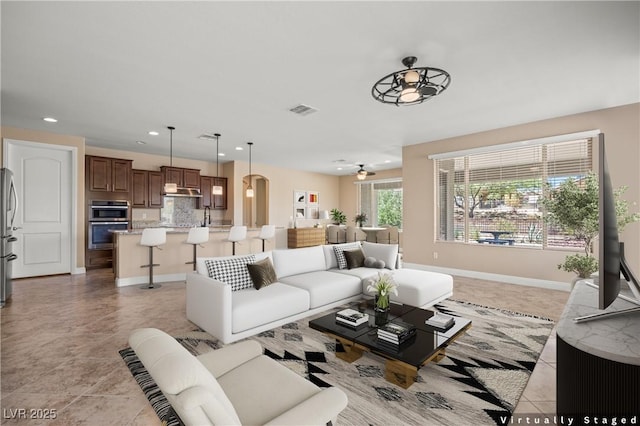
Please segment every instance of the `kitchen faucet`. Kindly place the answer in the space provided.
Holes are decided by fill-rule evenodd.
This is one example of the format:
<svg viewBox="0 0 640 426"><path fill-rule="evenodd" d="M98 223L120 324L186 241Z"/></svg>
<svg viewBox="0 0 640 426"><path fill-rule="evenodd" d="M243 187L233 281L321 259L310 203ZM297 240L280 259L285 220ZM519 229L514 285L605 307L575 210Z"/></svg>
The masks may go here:
<svg viewBox="0 0 640 426"><path fill-rule="evenodd" d="M210 207L206 206L205 208L204 206L204 214L203 218L202 227L206 227L206 226L211 224L211 211ZM209 213L207 217L207 209ZM208 222L207 220L208 217Z"/></svg>

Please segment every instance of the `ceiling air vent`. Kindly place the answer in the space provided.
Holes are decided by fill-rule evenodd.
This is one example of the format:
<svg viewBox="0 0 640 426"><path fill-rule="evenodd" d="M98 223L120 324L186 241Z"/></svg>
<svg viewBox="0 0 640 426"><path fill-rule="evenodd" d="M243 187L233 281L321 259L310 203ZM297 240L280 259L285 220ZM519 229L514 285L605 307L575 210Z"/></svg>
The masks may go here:
<svg viewBox="0 0 640 426"><path fill-rule="evenodd" d="M317 111L318 110L310 106L302 104L300 104L288 109L292 112L299 115L304 116L311 114Z"/></svg>

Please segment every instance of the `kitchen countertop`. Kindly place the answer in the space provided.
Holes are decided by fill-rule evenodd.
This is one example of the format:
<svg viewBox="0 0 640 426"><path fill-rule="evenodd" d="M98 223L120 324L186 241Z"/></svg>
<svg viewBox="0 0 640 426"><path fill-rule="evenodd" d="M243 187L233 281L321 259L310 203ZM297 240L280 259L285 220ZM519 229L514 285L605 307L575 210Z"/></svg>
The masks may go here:
<svg viewBox="0 0 640 426"><path fill-rule="evenodd" d="M160 227L166 229L167 234L188 234L190 227ZM144 228L138 228L140 229L124 230L110 230L113 234L126 235L141 235ZM210 233L228 233L231 227L230 225L224 225L222 226L212 226L208 227ZM262 230L259 228L248 228L246 232L258 231Z"/></svg>

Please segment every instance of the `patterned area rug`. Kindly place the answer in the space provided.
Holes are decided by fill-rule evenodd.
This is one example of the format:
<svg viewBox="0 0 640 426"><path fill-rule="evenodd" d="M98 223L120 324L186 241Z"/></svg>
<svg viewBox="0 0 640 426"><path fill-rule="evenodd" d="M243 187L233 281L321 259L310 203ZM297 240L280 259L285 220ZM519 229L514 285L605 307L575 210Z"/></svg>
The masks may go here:
<svg viewBox="0 0 640 426"><path fill-rule="evenodd" d="M369 353L350 364L335 357L335 352L343 349L334 340L308 327L308 318L260 334L251 338L261 343L268 355L319 386L336 386L347 392L349 403L338 419L338 424L361 425L486 425L499 424L498 418L511 413L517 404L542 349L554 325L553 321L517 313L448 300L434 306L442 312L471 319L473 324L469 331L447 348L446 357L438 363L431 363L420 369L417 382L405 390L384 380L384 359ZM160 418L170 424L179 424L168 403L133 352L129 348L119 351ZM224 346L206 332L196 331L175 338L193 354L200 354Z"/></svg>

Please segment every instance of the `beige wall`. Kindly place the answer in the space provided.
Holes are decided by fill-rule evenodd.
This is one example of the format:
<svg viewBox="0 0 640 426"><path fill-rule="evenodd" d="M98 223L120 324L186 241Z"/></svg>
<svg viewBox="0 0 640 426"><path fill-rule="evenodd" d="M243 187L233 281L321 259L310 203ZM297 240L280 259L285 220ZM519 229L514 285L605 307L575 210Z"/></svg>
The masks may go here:
<svg viewBox="0 0 640 426"><path fill-rule="evenodd" d="M359 213L359 207L357 204L358 199L358 194L356 182L359 182L354 175L340 176L340 193L339 204L335 206L342 210L347 217L347 225L356 225L354 219L355 215ZM393 169L380 171L376 171L376 175L365 180L364 182L371 181L394 178L402 178L402 169L398 168L399 169ZM332 207L327 210L331 210Z"/></svg>
<svg viewBox="0 0 640 426"><path fill-rule="evenodd" d="M76 225L76 242L77 246L76 267L81 268L85 265L85 255L84 251L85 243L84 201L85 189L84 173L85 141L83 137L67 135L8 127L0 127L0 136L4 138L49 144L71 146L77 148L77 157L78 167L77 174L78 178L77 189L77 195L78 208L77 212L78 222ZM4 143L0 151L0 161L3 161L4 149Z"/></svg>
<svg viewBox="0 0 640 426"><path fill-rule="evenodd" d="M572 274L560 271L556 267L570 252L555 250L541 250L443 242L436 242L434 192L435 187L433 161L428 159L428 155L465 149L590 130L599 129L605 134L608 159L613 187L628 186L625 198L631 202L633 211L638 211L640 195L640 103L551 119L442 140L403 147L404 236L404 258L406 262L490 273L566 282L572 279ZM628 225L622 236L632 269L640 273L640 223ZM436 251L438 259L433 259Z"/></svg>
<svg viewBox="0 0 640 426"><path fill-rule="evenodd" d="M252 174L264 176L269 182L269 210L268 214L270 223L279 227L287 228L293 212L293 194L295 190L317 191L319 195L318 210L329 210L340 205L340 192L339 177L276 167L260 163L252 162ZM234 223L241 224L243 216L243 178L248 175L249 166L248 162L237 161L233 162L233 197L228 200L233 203Z"/></svg>

